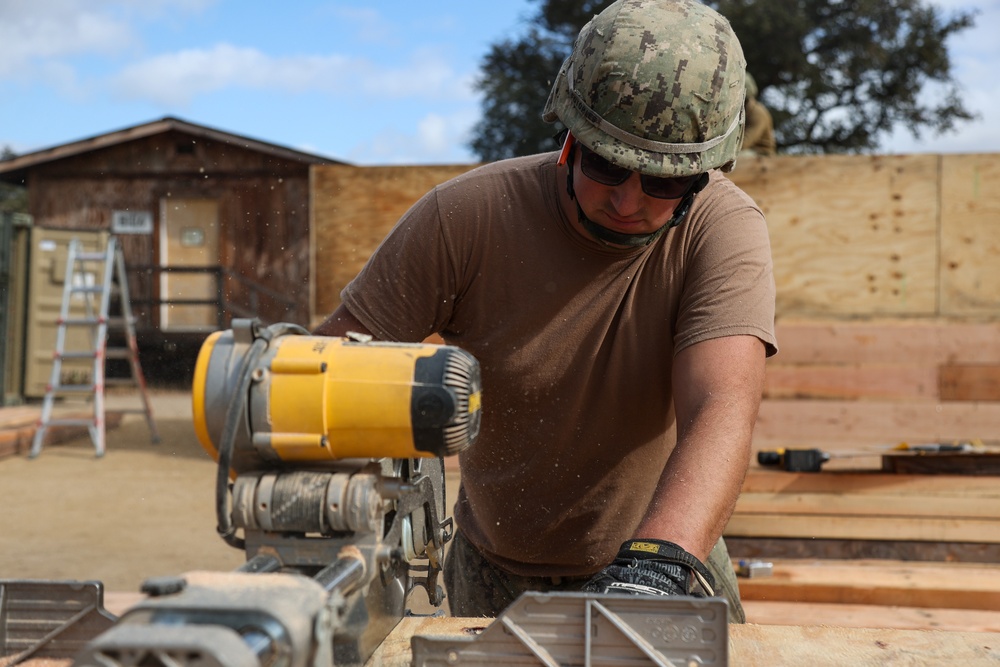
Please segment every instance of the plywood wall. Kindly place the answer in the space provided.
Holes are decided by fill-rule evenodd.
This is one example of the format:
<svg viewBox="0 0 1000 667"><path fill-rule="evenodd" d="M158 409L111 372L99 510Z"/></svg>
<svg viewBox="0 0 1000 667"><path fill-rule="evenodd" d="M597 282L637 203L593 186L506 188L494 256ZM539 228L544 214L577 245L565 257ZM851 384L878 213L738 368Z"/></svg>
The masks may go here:
<svg viewBox="0 0 1000 667"><path fill-rule="evenodd" d="M313 324L317 324L340 304L340 292L362 267L370 255L407 209L434 186L469 170L471 165L404 167L357 167L342 165L313 167L311 174L312 286Z"/></svg>
<svg viewBox="0 0 1000 667"><path fill-rule="evenodd" d="M967 155L851 156L788 156L742 159L730 177L756 200L766 215L774 254L778 317L834 318L896 317L915 318L940 317L1000 321L1000 155L996 154ZM314 317L321 318L339 304L339 291L353 276L401 214L431 186L472 168L468 166L439 167L379 167L319 166L312 170Z"/></svg>
<svg viewBox="0 0 1000 667"><path fill-rule="evenodd" d="M950 155L941 157L940 242L940 274L941 314L946 316L1000 319L1000 154Z"/></svg>

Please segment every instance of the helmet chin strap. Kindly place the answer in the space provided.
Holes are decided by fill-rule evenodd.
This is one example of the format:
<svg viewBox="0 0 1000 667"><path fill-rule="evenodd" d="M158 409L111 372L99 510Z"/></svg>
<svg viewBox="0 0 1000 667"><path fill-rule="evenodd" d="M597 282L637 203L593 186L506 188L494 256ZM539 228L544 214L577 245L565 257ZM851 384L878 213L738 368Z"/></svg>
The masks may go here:
<svg viewBox="0 0 1000 667"><path fill-rule="evenodd" d="M573 181L573 154L575 150L575 146L570 149L570 154L567 164L567 192L576 205L579 222L590 235L603 244L611 246L632 248L646 246L652 243L666 231L677 226L683 221L690 209L695 195L707 184L707 178L702 178L684 196L668 222L653 232L644 234L628 234L616 232L598 224L587 217L575 196Z"/></svg>

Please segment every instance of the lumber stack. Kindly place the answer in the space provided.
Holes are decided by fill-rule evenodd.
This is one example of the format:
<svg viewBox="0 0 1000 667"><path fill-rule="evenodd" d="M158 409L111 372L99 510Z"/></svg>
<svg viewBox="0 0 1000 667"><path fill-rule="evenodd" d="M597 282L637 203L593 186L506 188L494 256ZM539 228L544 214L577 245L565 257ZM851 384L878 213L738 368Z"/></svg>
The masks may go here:
<svg viewBox="0 0 1000 667"><path fill-rule="evenodd" d="M993 441L1000 439L1000 322L958 322L936 319L829 320L787 320L778 322L779 354L768 362L764 398L754 435L757 449L778 447L821 448L833 453L866 450L879 457L882 449L903 442L912 443L972 440Z"/></svg>
<svg viewBox="0 0 1000 667"><path fill-rule="evenodd" d="M884 457L898 444L970 442L992 444L1000 438L1000 323L936 319L784 320L778 326L780 354L768 361L765 394L755 432L755 451L780 448L818 448L833 455L819 473L789 472L752 465L726 534L733 559L759 559L773 563L773 577L740 580L749 620L761 623L997 631L1000 623L1000 478L971 466L962 474L936 474L932 455L917 456L924 474L883 473Z"/></svg>

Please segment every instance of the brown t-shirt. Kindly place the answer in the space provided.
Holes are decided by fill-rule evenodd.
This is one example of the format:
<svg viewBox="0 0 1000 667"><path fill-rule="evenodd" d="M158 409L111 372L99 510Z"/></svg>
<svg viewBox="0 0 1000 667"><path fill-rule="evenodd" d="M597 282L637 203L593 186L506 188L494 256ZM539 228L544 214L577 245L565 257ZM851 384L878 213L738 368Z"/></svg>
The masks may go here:
<svg viewBox="0 0 1000 667"><path fill-rule="evenodd" d="M435 332L478 357L483 375L483 419L478 442L460 455L462 484L455 519L471 543L496 563L514 574L534 576L584 576L600 570L632 534L648 505L675 440L671 379L672 359L679 350L703 340L742 333L759 337L774 354L774 288L769 242L763 215L752 200L718 172L698 196L686 220L650 245L634 249L612 249L578 233L560 208L554 153L499 162L470 171L428 192L399 222L355 280L341 294L347 309L379 339L417 341Z"/></svg>

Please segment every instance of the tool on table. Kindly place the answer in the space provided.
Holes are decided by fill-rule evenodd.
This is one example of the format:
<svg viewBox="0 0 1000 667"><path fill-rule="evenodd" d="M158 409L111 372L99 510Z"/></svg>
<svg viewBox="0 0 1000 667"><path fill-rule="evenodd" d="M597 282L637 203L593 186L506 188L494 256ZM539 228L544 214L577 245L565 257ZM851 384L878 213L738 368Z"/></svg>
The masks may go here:
<svg viewBox="0 0 1000 667"><path fill-rule="evenodd" d="M444 595L437 581L453 526L445 501L443 456L456 454L472 444L479 434L481 385L478 361L459 348L443 345L379 343L366 336L318 337L293 324L263 326L255 320L234 320L232 329L210 335L197 357L192 394L195 431L202 445L218 462L216 509L219 533L229 545L245 550L247 561L235 572L195 572L147 581L143 590L149 597L117 619L100 608L104 594L99 582L86 601L88 612L68 594L82 582L53 582L38 589L0 581L0 656L15 655L8 667L31 657L75 657L76 666L175 665L229 667L324 667L363 664L406 612L407 594L422 586L431 604L439 607ZM73 626L86 617L87 627Z"/></svg>
<svg viewBox="0 0 1000 667"><path fill-rule="evenodd" d="M819 472L823 464L834 458L849 458L877 456L895 453L902 454L907 453L916 454L976 452L982 447L976 440L948 443L927 443L912 445L903 441L896 445L869 450L861 450L838 452L828 452L817 448L799 449L783 448L759 451L757 455L758 464L768 467L777 467L788 472Z"/></svg>
<svg viewBox="0 0 1000 667"><path fill-rule="evenodd" d="M768 577L773 575L773 563L759 560L741 559L737 563L735 570L737 576L747 578L753 578Z"/></svg>

